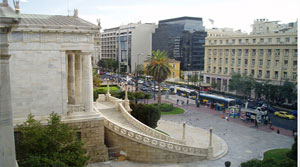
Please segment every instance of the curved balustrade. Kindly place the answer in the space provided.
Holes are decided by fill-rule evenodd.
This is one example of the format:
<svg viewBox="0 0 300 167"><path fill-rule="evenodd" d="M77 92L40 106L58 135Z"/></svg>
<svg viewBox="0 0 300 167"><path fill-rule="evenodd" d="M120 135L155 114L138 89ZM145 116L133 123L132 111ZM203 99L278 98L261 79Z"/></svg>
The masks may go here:
<svg viewBox="0 0 300 167"><path fill-rule="evenodd" d="M106 118L105 117L104 123L105 127L122 136L140 143L153 147L165 150L189 155L202 156L207 157L208 153L208 148L200 148L192 147L180 144L170 142L159 139L149 136L136 132L127 129L113 122Z"/></svg>
<svg viewBox="0 0 300 167"><path fill-rule="evenodd" d="M119 108L122 114L126 119L129 122L137 128L138 128L144 132L145 133L153 137L157 138L171 142L182 144L185 144L185 141L175 139L168 136L153 129L145 125L139 121L126 111L126 110L122 104L119 104Z"/></svg>

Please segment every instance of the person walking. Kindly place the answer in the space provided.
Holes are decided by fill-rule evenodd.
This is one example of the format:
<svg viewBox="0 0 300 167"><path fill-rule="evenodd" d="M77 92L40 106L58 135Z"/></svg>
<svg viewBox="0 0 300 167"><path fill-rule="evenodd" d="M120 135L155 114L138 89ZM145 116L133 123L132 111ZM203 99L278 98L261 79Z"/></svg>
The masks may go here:
<svg viewBox="0 0 300 167"><path fill-rule="evenodd" d="M177 106L179 103L179 99L177 99Z"/></svg>
<svg viewBox="0 0 300 167"><path fill-rule="evenodd" d="M189 104L189 100L188 98L186 103L187 103L188 106Z"/></svg>
<svg viewBox="0 0 300 167"><path fill-rule="evenodd" d="M256 118L255 121L255 127L258 128L258 122Z"/></svg>
<svg viewBox="0 0 300 167"><path fill-rule="evenodd" d="M270 119L269 126L270 124L269 128L273 130L272 127L272 121Z"/></svg>

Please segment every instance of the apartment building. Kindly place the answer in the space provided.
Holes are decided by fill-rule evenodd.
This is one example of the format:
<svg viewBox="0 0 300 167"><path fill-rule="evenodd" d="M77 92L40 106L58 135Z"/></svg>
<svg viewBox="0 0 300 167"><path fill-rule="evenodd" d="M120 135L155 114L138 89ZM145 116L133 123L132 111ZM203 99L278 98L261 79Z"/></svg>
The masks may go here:
<svg viewBox="0 0 300 167"><path fill-rule="evenodd" d="M155 23L147 23L143 24L141 22L137 23L132 23L118 27L109 29L105 29L101 35L102 51L102 59L106 59L112 58L120 61L120 70L124 72L134 72L137 65L143 65L143 62L151 55L152 49L152 34L156 27Z"/></svg>
<svg viewBox="0 0 300 167"><path fill-rule="evenodd" d="M227 36L209 36L206 38L205 49L205 59L204 82L209 83L215 82L220 85L219 89L223 91L228 91L228 87L232 73L237 72L243 74L251 75L258 81L264 81L269 80L274 84L281 84L284 80L288 79L291 81L296 81L297 77L297 59L298 55L297 44L297 29L295 22L294 24L290 23L289 26L274 26L275 22L272 22L273 28L267 26L270 21L261 19L254 22L252 34L251 32L250 35L244 34L234 34ZM262 27L259 32L257 27ZM265 31L269 28L269 32Z"/></svg>

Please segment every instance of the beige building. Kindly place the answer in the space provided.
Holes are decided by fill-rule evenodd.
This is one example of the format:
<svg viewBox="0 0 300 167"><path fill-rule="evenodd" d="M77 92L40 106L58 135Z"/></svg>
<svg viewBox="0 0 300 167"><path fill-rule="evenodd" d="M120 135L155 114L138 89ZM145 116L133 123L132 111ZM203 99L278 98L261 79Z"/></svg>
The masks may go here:
<svg viewBox="0 0 300 167"><path fill-rule="evenodd" d="M152 49L152 33L154 33L156 27L157 27L155 23L143 23L140 22L136 23L132 23L118 27L109 29L105 29L101 36L102 48L102 58L106 59L111 58L121 61L121 71L134 72L137 65L143 65L143 62L147 59L148 55L151 55Z"/></svg>
<svg viewBox="0 0 300 167"><path fill-rule="evenodd" d="M263 33L265 29L261 29L262 33L255 31L249 35L245 34L239 35L233 34L229 36L209 36L206 38L205 51L205 59L204 82L211 83L214 81L220 85L219 88L223 91L228 91L228 87L229 81L233 72L237 72L243 74L252 75L256 80L260 81L271 80L273 84L279 84L285 80L296 81L297 77L297 58L298 54L297 45L297 32L292 31L298 27L292 27L297 24L288 24L293 26L291 27L285 27L289 31L277 31L277 33ZM254 28L258 27L255 21ZM266 24L269 24L265 19ZM262 26L261 22L258 23Z"/></svg>

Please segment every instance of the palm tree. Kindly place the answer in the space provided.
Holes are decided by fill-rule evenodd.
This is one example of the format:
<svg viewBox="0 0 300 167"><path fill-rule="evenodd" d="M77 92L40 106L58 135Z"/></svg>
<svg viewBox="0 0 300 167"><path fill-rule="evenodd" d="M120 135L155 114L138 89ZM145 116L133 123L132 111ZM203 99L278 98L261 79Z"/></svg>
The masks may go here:
<svg viewBox="0 0 300 167"><path fill-rule="evenodd" d="M169 62L168 60L169 60L165 51L162 51L158 50L156 51L152 51L152 55L153 55L149 60L150 62L146 68L146 71L148 75L152 76L154 80L158 82L158 105L162 104L161 103L161 83L169 77L171 73Z"/></svg>

